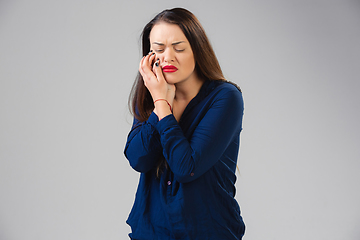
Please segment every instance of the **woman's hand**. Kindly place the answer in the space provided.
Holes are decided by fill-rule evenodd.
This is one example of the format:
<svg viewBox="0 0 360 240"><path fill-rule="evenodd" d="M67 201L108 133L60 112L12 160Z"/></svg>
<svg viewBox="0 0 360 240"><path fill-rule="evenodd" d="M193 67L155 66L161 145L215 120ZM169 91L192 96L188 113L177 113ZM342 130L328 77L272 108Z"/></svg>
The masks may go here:
<svg viewBox="0 0 360 240"><path fill-rule="evenodd" d="M160 119L170 114L171 114L171 110L173 102L175 95L175 85L167 83L162 72L160 64L159 59L154 63L155 57L155 53L150 53L146 56L144 56L140 62L139 71L142 76L144 81L144 85L146 86L150 93L154 102L156 100L155 107L154 111ZM163 100L157 101L159 99L165 99L166 101ZM170 104L171 108L169 107L168 103Z"/></svg>

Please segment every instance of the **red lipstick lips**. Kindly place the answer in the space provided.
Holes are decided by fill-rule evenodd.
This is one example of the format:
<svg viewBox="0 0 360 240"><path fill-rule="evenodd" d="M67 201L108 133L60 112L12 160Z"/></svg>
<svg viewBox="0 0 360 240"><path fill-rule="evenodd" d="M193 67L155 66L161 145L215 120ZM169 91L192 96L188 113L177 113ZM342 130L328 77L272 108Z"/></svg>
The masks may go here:
<svg viewBox="0 0 360 240"><path fill-rule="evenodd" d="M175 66L169 65L164 65L166 66L162 67L163 72L176 72L178 70Z"/></svg>

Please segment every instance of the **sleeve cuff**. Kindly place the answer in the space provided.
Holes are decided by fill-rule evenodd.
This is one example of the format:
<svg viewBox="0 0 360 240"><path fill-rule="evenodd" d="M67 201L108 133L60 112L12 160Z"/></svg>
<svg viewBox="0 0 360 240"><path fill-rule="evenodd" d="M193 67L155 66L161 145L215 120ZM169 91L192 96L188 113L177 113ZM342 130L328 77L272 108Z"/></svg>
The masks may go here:
<svg viewBox="0 0 360 240"><path fill-rule="evenodd" d="M161 119L161 121L158 121L155 127L158 131L160 135L161 136L164 131L172 126L174 126L178 125L178 124L173 114L171 114Z"/></svg>
<svg viewBox="0 0 360 240"><path fill-rule="evenodd" d="M158 116L153 112L152 112L147 121L147 122L155 128L156 128L156 126L159 121Z"/></svg>

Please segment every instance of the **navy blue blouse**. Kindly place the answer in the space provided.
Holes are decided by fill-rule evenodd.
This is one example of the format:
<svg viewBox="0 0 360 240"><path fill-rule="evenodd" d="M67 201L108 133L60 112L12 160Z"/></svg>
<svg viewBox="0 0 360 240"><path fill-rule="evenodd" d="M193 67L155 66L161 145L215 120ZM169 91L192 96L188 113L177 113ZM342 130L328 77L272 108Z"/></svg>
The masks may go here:
<svg viewBox="0 0 360 240"><path fill-rule="evenodd" d="M235 196L236 167L240 141L239 137L242 129L243 105L242 93L232 84L220 81L205 81L198 94L189 102L178 123L172 114L165 117L160 121L154 111L146 122L140 122L135 119L127 140L124 153L133 169L141 173L135 201L127 222L131 227L132 231L129 235L132 239L143 240L171 240L175 239L192 240L237 240L242 238L245 228ZM164 155L168 165L158 178L156 170L159 160Z"/></svg>

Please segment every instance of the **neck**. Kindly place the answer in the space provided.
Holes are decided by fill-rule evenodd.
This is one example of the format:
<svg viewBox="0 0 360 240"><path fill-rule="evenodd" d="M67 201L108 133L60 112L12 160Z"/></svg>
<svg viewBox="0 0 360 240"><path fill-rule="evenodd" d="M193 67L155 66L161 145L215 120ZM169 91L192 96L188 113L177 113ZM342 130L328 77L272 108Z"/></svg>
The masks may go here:
<svg viewBox="0 0 360 240"><path fill-rule="evenodd" d="M197 95L201 88L204 81L196 77L192 79L188 79L187 81L180 83L176 84L175 100L178 101L185 101L189 102L190 101Z"/></svg>

